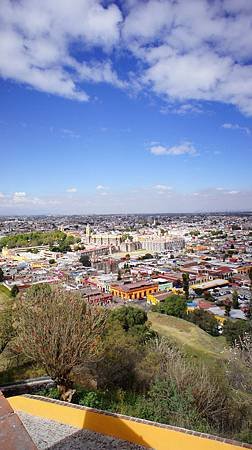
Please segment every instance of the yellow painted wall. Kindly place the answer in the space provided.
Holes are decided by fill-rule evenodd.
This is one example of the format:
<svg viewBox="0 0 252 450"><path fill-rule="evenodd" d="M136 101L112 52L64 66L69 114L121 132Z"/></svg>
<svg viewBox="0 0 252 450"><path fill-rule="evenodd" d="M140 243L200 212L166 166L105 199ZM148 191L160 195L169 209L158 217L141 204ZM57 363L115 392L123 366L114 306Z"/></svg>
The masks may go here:
<svg viewBox="0 0 252 450"><path fill-rule="evenodd" d="M141 423L121 417L107 415L85 409L80 409L62 404L19 396L9 398L8 400L14 411L22 411L27 413L73 426L80 429L87 429L129 441L141 445L158 450L237 450L241 449L241 445L235 445L188 434L175 430L159 427L152 424Z"/></svg>
<svg viewBox="0 0 252 450"><path fill-rule="evenodd" d="M137 289L133 290L130 292L126 292L121 289L111 288L110 289L111 294L114 296L117 296L126 299L126 300L136 298L138 299L143 297L145 292L147 296L153 292L158 292L158 288L157 286L155 287L148 288L142 289Z"/></svg>
<svg viewBox="0 0 252 450"><path fill-rule="evenodd" d="M147 296L147 302L152 303L154 305L156 305L158 302L157 298L153 295L149 294Z"/></svg>

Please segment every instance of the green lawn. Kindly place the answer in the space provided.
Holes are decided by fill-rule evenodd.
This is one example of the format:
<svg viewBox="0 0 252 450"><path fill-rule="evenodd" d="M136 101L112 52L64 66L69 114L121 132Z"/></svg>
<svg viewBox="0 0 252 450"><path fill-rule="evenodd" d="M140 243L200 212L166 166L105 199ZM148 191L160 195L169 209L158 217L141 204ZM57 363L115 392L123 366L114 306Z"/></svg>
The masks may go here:
<svg viewBox="0 0 252 450"><path fill-rule="evenodd" d="M214 337L202 330L197 326L189 322L175 317L157 313L149 312L148 317L152 325L152 328L159 334L168 337L176 343L179 348L183 349L187 353L194 357L213 362L217 360L225 360L228 354L227 346L228 346L224 337Z"/></svg>

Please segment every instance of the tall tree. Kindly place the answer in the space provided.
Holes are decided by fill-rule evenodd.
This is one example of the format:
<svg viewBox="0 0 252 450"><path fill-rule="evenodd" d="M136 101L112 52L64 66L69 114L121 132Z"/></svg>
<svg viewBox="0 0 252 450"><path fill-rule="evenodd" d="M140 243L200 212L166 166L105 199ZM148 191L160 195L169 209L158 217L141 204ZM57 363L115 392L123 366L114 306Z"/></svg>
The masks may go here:
<svg viewBox="0 0 252 450"><path fill-rule="evenodd" d="M229 317L230 315L232 304L230 300L226 300L224 303L225 311L225 316Z"/></svg>
<svg viewBox="0 0 252 450"><path fill-rule="evenodd" d="M19 289L17 285L13 285L13 287L11 289L10 294L11 292L11 297L16 297L18 295L19 291Z"/></svg>
<svg viewBox="0 0 252 450"><path fill-rule="evenodd" d="M122 273L120 269L118 271L117 277L117 281L123 280L122 279Z"/></svg>
<svg viewBox="0 0 252 450"><path fill-rule="evenodd" d="M189 298L189 274L187 273L183 273L182 276L183 284L183 288L185 295L186 300L190 299Z"/></svg>
<svg viewBox="0 0 252 450"><path fill-rule="evenodd" d="M246 316L248 319L252 319L252 268L251 266L248 272L248 274L250 282L250 297L248 307L246 312Z"/></svg>
<svg viewBox="0 0 252 450"><path fill-rule="evenodd" d="M186 300L184 297L177 295L173 294L173 295L168 296L165 300L152 307L153 311L160 312L158 313L170 315L177 317L183 318L185 315L187 311L187 305Z"/></svg>
<svg viewBox="0 0 252 450"><path fill-rule="evenodd" d="M81 264L85 267L91 267L91 263L90 259L88 255L83 254L81 255L79 260Z"/></svg>
<svg viewBox="0 0 252 450"><path fill-rule="evenodd" d="M239 307L238 296L238 294L237 290L234 290L232 296L232 305L234 309L238 309Z"/></svg>
<svg viewBox="0 0 252 450"><path fill-rule="evenodd" d="M4 273L1 267L0 270L0 282L3 282L4 280Z"/></svg>
<svg viewBox="0 0 252 450"><path fill-rule="evenodd" d="M45 369L46 373L56 382L62 400L70 401L74 392L73 387L73 376L77 373L86 373L88 364L100 358L102 349L102 336L106 321L107 313L105 309L88 305L80 295L57 288L46 290L43 287L28 294L22 302L18 302L16 310L16 326L17 336L15 342L15 350L22 353Z"/></svg>

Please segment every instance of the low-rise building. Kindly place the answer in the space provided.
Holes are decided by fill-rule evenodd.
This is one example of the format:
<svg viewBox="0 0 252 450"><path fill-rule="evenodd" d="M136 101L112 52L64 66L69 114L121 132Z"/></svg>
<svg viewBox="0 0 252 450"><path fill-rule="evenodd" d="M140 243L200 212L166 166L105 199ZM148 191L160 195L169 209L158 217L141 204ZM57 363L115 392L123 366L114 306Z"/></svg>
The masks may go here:
<svg viewBox="0 0 252 450"><path fill-rule="evenodd" d="M110 287L110 291L113 296L120 297L126 300L133 300L142 299L147 297L147 295L152 294L158 292L158 283L146 281L145 280L133 283L122 283L112 284Z"/></svg>

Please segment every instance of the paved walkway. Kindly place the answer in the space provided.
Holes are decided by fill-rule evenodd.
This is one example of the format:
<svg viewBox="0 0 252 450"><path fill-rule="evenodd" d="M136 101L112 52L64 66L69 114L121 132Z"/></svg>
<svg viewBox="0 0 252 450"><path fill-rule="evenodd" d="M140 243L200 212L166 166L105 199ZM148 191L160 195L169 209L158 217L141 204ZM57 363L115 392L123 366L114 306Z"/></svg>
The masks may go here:
<svg viewBox="0 0 252 450"><path fill-rule="evenodd" d="M17 412L17 413L34 442L37 445L38 449L63 450L125 450L142 450L147 448L136 445L127 442L86 430L80 430L76 428L53 421L37 417L21 412Z"/></svg>

